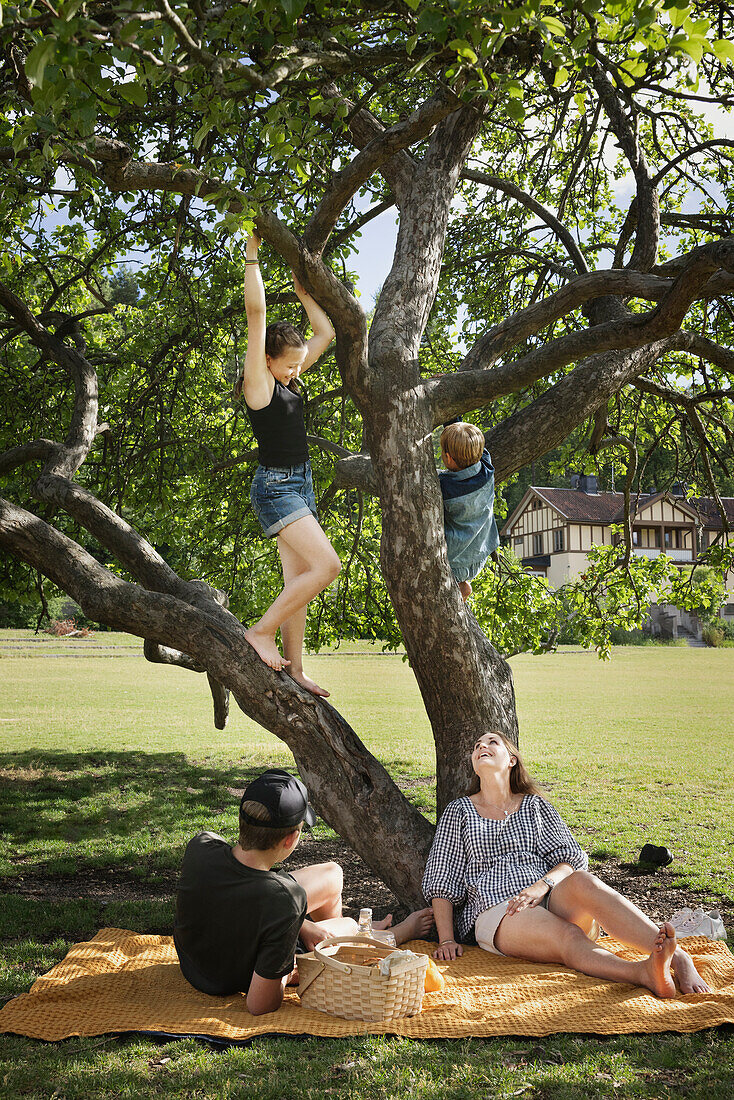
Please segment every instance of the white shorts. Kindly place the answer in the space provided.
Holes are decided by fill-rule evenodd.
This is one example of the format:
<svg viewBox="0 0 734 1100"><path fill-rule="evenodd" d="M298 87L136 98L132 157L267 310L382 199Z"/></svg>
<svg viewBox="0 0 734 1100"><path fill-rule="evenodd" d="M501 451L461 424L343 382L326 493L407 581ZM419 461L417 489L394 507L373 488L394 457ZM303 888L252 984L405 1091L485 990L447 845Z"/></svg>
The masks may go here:
<svg viewBox="0 0 734 1100"><path fill-rule="evenodd" d="M499 955L505 956L494 944L494 938L498 927L507 912L509 899L482 912L477 918L474 929L475 936L478 946L487 951ZM539 903L539 907L548 908L547 903L550 891L548 892Z"/></svg>
<svg viewBox="0 0 734 1100"><path fill-rule="evenodd" d="M482 912L477 918L474 928L475 936L478 946L487 951L505 957L503 953L494 945L494 938L498 927L507 912L509 899ZM598 923L594 921L588 936L595 943L598 939L601 932ZM537 907L548 909L548 901L551 891L549 891L539 903Z"/></svg>

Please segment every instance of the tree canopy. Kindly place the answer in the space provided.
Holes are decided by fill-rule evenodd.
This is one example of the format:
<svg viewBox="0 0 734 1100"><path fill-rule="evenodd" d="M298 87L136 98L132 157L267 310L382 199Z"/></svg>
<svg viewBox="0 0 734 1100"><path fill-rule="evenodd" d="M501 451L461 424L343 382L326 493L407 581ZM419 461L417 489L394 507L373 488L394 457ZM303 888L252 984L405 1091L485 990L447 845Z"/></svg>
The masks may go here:
<svg viewBox="0 0 734 1100"><path fill-rule="evenodd" d="M732 13L726 6L672 0L498 3L463 0L363 0L346 6L302 0L39 2L3 7L0 145L4 239L0 293L4 386L0 468L7 498L0 507L0 542L21 566L48 576L95 617L146 638L146 656L207 671L221 722L227 694L291 746L321 810L358 847L366 847L346 807L357 802L370 823L371 860L404 897L416 897L415 856L427 846L431 828L403 799L340 716L260 666L243 639L239 618L252 618L266 600L270 550L255 540L243 482L256 456L240 410L229 395L246 347L242 289L244 234L255 227L269 247L263 269L271 311L300 320L288 278L291 267L328 312L338 333L334 356L308 382L310 432L327 526L345 565L344 580L315 607L311 629L401 631L436 736L438 805L460 789L468 771L464 749L479 727L517 733L511 675L496 649L516 649L505 608L524 609L518 630L539 646L548 599L512 568L490 574L484 608L493 646L458 597L446 561L432 432L458 413L475 419L485 429L500 485L549 453L560 470L616 466L617 485L633 495L654 462L716 501L732 475L731 339L734 254L731 166L733 143L722 126L733 99ZM585 584L567 594L569 613L589 621L588 640L605 646L605 621L637 622L647 599L678 580L664 562L633 559L623 545L600 554ZM359 298L353 258L373 220L394 214L399 226L393 262L373 309ZM386 817L403 832L403 854L385 870ZM732 559L723 539L707 552L707 563L721 570Z"/></svg>

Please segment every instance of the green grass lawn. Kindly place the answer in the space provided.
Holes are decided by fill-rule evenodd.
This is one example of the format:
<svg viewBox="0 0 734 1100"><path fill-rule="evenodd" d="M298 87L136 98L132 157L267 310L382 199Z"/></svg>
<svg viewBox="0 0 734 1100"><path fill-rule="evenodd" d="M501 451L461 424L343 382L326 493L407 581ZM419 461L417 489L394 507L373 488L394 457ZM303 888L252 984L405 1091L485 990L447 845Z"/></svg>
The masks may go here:
<svg viewBox="0 0 734 1100"><path fill-rule="evenodd" d="M106 923L154 932L170 932L171 902L167 888L187 838L205 826L232 836L236 818L233 791L260 767L293 763L287 748L235 710L226 731L214 730L205 677L144 662L137 639L102 632L89 639L34 638L29 631L2 631L0 635L0 872L6 893L0 896L0 1000L24 990L74 943ZM675 850L674 881L711 895L734 897L734 793L731 779L734 724L734 649L618 648L609 664L570 648L545 657L521 656L513 661L524 754L589 852L631 860L648 838ZM11 1037L0 1038L0 1090L8 1097L215 1096L468 1096L685 1096L730 1097L734 1083L734 1045L729 1034L721 1031L685 1037L526 1040L422 1043L393 1039L326 1040L259 1040L245 1049L215 1053L191 1041L158 1045L138 1039L78 1040L51 1046ZM409 665L366 644L346 642L339 651L311 657L310 668L369 747L399 780L430 777L434 770L433 744ZM19 896L12 883L47 876L65 885L64 894L48 900ZM140 884L141 901L116 899L113 887L116 875ZM107 903L85 896L85 877L112 883ZM431 783L409 786L406 793L431 813ZM322 824L315 836L331 835Z"/></svg>

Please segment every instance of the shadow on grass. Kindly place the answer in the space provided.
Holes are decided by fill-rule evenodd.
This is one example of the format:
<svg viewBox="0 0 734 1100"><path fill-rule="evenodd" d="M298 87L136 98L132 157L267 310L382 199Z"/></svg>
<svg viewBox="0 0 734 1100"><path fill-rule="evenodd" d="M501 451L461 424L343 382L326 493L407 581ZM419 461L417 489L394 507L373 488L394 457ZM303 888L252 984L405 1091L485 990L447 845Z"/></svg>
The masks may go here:
<svg viewBox="0 0 734 1100"><path fill-rule="evenodd" d="M229 763L193 762L181 753L147 753L139 751L69 753L33 750L24 753L0 754L0 848L6 861L3 871L6 883L21 875L25 883L35 874L77 875L96 869L128 874L142 881L178 867L184 845L197 832L205 828L236 836L238 793L262 768Z"/></svg>

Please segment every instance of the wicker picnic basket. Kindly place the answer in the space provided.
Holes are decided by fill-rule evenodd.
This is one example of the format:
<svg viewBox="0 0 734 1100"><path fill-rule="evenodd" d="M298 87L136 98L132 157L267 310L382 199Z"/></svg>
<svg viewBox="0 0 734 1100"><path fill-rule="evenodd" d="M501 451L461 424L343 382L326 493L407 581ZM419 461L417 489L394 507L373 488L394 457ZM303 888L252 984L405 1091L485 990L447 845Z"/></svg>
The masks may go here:
<svg viewBox="0 0 734 1100"><path fill-rule="evenodd" d="M351 1020L380 1021L416 1015L421 1010L428 956L422 955L400 962L388 976L381 975L379 965L365 965L366 961L388 956L394 949L375 939L357 936L327 938L310 953L298 956L299 985L298 993L304 1007Z"/></svg>

